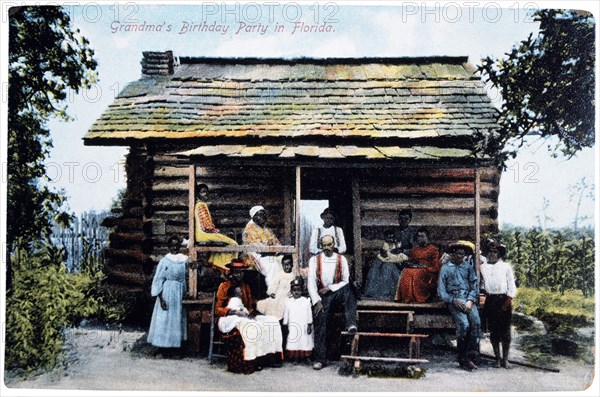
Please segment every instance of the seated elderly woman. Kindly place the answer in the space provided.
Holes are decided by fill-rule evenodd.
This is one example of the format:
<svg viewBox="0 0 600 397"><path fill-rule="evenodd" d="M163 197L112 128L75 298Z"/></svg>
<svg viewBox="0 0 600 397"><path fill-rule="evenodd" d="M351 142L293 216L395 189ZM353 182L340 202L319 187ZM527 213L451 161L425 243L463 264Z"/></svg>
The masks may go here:
<svg viewBox="0 0 600 397"><path fill-rule="evenodd" d="M369 298L383 300L392 300L395 298L398 282L401 272L402 263L406 261L408 257L402 253L401 244L397 238L394 230L387 230L385 233L385 240L381 248L379 253L372 263L367 276L364 293L364 298Z"/></svg>
<svg viewBox="0 0 600 397"><path fill-rule="evenodd" d="M235 259L227 266L230 271L229 279L221 283L217 292L217 299L215 311L219 319L218 323L219 329L223 334L227 352L228 372L249 374L265 366L280 367L282 362L282 336L281 327L278 319L272 316L256 315L254 305L249 286L243 282L243 271L249 267L242 261Z"/></svg>

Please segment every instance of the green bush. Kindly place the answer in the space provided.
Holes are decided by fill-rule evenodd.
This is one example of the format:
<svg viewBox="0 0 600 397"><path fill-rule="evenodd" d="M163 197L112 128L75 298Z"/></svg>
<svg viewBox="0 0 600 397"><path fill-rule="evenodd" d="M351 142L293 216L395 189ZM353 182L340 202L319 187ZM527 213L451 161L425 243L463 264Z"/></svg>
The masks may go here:
<svg viewBox="0 0 600 397"><path fill-rule="evenodd" d="M10 257L13 268L13 284L11 293L7 298L6 352L5 357L7 369L19 368L28 371L39 368L50 368L56 365L63 349L63 327L77 325L82 318L98 317L104 321L119 321L123 311L103 291L104 274L101 268L89 266L83 267L80 273L68 273L62 260L64 256L58 248L48 246L32 254L21 250Z"/></svg>
<svg viewBox="0 0 600 397"><path fill-rule="evenodd" d="M562 294L543 289L523 288L518 289L518 294L515 300L514 306L515 310L535 317L543 321L549 330L561 334L568 334L578 327L594 325L594 314L595 306L594 297L585 297L580 291L568 290Z"/></svg>

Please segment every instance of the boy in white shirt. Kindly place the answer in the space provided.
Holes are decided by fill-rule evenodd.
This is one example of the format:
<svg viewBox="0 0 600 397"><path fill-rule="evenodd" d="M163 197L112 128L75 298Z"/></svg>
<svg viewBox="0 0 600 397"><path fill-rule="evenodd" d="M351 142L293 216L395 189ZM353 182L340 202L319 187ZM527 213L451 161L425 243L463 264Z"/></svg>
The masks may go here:
<svg viewBox="0 0 600 397"><path fill-rule="evenodd" d="M488 262L481 264L481 271L484 288L486 292L486 300L483 310L487 319L490 332L490 339L496 360L496 367L509 368L508 358L511 339L512 299L516 296L517 292L513 270L510 264L502 260L506 253L506 247L495 241L488 243L486 257ZM502 359L500 359L500 341L502 344Z"/></svg>

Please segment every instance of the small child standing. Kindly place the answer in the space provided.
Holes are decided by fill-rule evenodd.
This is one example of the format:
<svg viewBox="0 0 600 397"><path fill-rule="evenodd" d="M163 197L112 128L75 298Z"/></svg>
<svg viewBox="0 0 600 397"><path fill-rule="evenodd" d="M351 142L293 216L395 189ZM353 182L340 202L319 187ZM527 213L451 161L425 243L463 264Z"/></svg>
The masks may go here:
<svg viewBox="0 0 600 397"><path fill-rule="evenodd" d="M286 358L293 360L293 364L298 364L300 360L308 360L312 353L314 346L314 337L312 331L312 306L310 300L302 295L303 287L303 278L297 277L291 283L291 291L292 297L287 301L284 311L283 324L288 326L289 331L286 344Z"/></svg>

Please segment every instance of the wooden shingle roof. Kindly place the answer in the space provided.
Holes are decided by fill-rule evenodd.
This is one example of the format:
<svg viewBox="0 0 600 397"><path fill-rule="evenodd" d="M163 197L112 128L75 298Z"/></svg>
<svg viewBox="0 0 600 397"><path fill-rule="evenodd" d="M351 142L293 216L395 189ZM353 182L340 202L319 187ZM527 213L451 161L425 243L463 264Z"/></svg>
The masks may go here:
<svg viewBox="0 0 600 397"><path fill-rule="evenodd" d="M294 60L268 59L182 58L172 73L143 75L140 80L128 84L98 120L91 127L84 139L89 145L125 145L142 140L185 140L201 146L187 155L209 155L210 150L201 145L220 145L224 151L241 144L239 150L232 150L240 156L250 155L293 156L309 147L322 147L321 142L327 142L327 153L322 149L316 156L345 156L343 147L367 147L373 156L407 156L406 146L417 145L426 148L420 152L415 148L412 153L424 153L441 148L458 149L446 152L461 158L470 144L468 138L479 130L496 130L497 111L492 106L482 83L464 57L418 58L298 59Z"/></svg>

